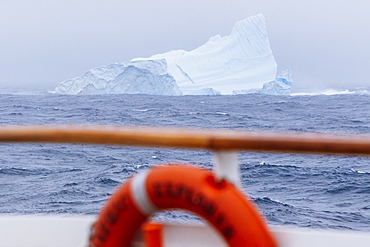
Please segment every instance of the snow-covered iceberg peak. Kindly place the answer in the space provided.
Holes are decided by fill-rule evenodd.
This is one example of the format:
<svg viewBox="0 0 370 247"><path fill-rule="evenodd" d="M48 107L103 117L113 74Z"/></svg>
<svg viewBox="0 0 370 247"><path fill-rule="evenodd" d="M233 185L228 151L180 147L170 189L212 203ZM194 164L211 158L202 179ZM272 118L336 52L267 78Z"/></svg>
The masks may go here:
<svg viewBox="0 0 370 247"><path fill-rule="evenodd" d="M148 58L137 58L125 63L108 65L89 71L83 75L60 83L56 89L57 93L71 94L136 93L170 95L176 95L191 94L195 95L204 94L212 95L219 94L232 94L236 92L246 92L252 89L262 89L266 83L271 82L275 80L277 66L271 50L265 26L265 17L260 14L238 22L234 26L230 35L222 37L218 35L212 37L203 45L191 51L177 50L155 55Z"/></svg>
<svg viewBox="0 0 370 247"><path fill-rule="evenodd" d="M230 35L222 37L218 35L210 38L208 42L194 50L189 52L185 51L172 51L167 53L155 55L148 59L166 59L169 73L173 75L179 87L183 94L192 94L204 88L211 88L221 94L232 94L233 90L240 90L254 88L261 88L264 83L271 81L275 79L277 65L274 59L270 46L265 26L265 20L264 15L260 14L255 16L250 17L235 24ZM137 60L146 60L147 58L138 58Z"/></svg>

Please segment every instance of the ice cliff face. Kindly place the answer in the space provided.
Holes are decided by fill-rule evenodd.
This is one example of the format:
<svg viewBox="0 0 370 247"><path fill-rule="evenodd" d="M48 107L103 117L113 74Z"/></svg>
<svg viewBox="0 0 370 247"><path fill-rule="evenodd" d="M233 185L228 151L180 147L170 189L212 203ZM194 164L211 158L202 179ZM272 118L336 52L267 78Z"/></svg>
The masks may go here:
<svg viewBox="0 0 370 247"><path fill-rule="evenodd" d="M121 64L113 64L93 69L87 72L83 75L60 83L54 92L61 94L136 94L167 95L181 95L181 93L174 78L167 73L167 65L165 59L157 60L135 61Z"/></svg>
<svg viewBox="0 0 370 247"><path fill-rule="evenodd" d="M210 38L208 42L192 51L177 50L155 55L149 58L137 58L125 63L108 65L93 69L78 77L60 83L54 92L62 94L143 94L166 95L182 95L186 94L197 95L210 95L244 93L256 92L260 89L259 93L273 92L288 92L291 86L275 79L277 65L271 51L265 26L265 20L262 14L248 18L235 24L230 35L222 37L218 35ZM276 85L283 85L284 91L275 89ZM284 73L289 74L290 70ZM288 77L287 81L292 82Z"/></svg>

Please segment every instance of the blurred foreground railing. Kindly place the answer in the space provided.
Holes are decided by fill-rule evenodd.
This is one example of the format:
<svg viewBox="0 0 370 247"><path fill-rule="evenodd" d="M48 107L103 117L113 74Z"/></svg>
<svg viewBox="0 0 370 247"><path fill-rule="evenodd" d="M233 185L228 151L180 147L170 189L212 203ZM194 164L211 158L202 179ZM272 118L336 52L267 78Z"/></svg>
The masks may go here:
<svg viewBox="0 0 370 247"><path fill-rule="evenodd" d="M359 154L370 155L370 135L346 135L324 134L315 134L291 132L259 132L216 129L205 130L150 127L123 127L101 126L77 126L73 125L45 126L20 126L0 127L0 142L23 142L46 143L65 143L88 144L127 145L202 149L232 151L240 150L245 151L301 152L320 153Z"/></svg>

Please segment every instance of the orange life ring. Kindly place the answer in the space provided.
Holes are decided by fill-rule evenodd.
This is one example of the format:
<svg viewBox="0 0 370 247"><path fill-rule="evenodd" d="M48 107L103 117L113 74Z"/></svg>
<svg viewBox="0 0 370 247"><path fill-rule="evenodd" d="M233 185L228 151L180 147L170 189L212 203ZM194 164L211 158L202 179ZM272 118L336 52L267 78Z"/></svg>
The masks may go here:
<svg viewBox="0 0 370 247"><path fill-rule="evenodd" d="M94 224L90 238L90 246L99 247L115 247L129 246L136 232L151 214L161 210L178 208L190 211L202 217L219 232L230 246L259 246L271 247L276 245L264 222L250 201L230 183L224 180L217 182L213 173L198 168L181 165L156 166L130 179L112 196Z"/></svg>

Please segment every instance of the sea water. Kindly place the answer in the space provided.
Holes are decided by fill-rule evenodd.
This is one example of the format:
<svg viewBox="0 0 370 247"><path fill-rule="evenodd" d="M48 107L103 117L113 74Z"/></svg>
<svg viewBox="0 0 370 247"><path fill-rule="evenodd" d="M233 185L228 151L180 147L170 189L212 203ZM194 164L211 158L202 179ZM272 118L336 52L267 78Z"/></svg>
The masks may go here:
<svg viewBox="0 0 370 247"><path fill-rule="evenodd" d="M29 95L0 94L0 126L19 125L64 124L93 125L97 124L127 126L160 126L202 128L222 128L253 131L290 131L347 134L370 134L370 95L269 96L265 95L209 96L184 96L178 97L131 95L71 96L48 94ZM114 146L51 144L18 144L0 143L0 214L97 214L106 200L125 179L151 166L171 162L191 163L207 168L212 167L212 153L207 151ZM348 229L370 232L370 157L364 156L340 155L283 154L260 152L242 152L239 156L241 168L242 190L257 206L269 224L315 228ZM176 212L167 212L162 217L180 221L197 220L194 216Z"/></svg>

